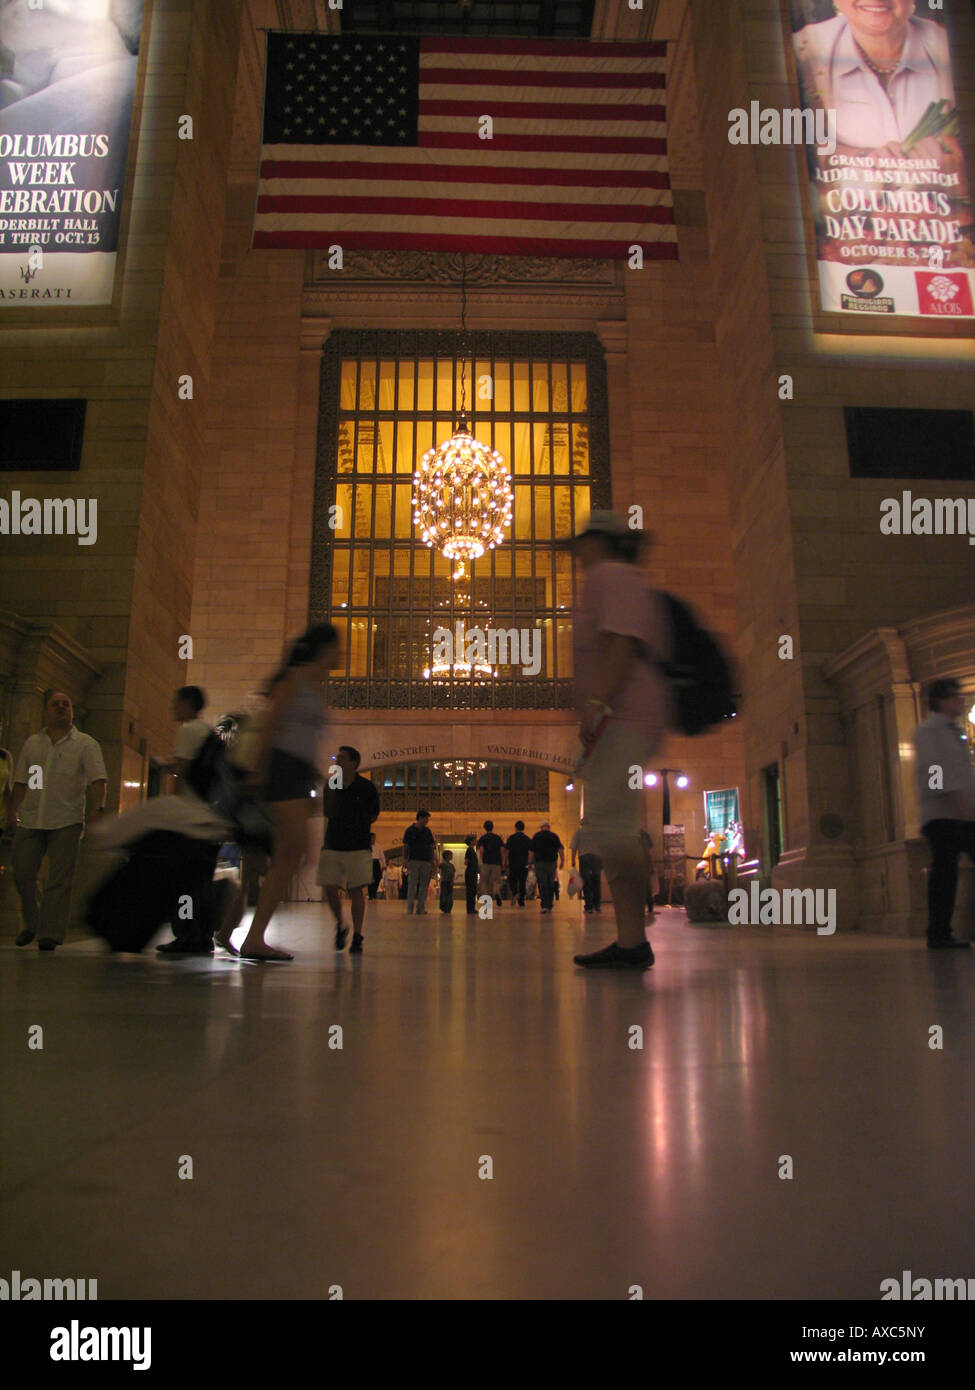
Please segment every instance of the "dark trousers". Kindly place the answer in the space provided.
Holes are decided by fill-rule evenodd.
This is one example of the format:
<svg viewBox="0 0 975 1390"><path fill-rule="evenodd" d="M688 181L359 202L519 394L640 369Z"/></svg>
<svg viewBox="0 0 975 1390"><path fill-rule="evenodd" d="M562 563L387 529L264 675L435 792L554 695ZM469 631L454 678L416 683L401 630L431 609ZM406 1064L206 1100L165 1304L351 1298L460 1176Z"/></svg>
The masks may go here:
<svg viewBox="0 0 975 1390"><path fill-rule="evenodd" d="M476 901L479 873L477 869L465 871L466 911L471 914L476 913L477 909Z"/></svg>
<svg viewBox="0 0 975 1390"><path fill-rule="evenodd" d="M382 876L381 862L377 859L373 859L373 878L372 882L368 887L368 897L371 901L376 899L378 890Z"/></svg>
<svg viewBox="0 0 975 1390"><path fill-rule="evenodd" d="M539 893L541 901L540 908L551 910L553 905L556 877L556 862L536 862L535 867Z"/></svg>
<svg viewBox="0 0 975 1390"><path fill-rule="evenodd" d="M508 872L509 889L512 900L517 898L519 906L524 906L527 872L528 867L527 862L520 864L509 861Z"/></svg>
<svg viewBox="0 0 975 1390"><path fill-rule="evenodd" d="M584 905L587 910L599 909L601 905L601 879L602 861L598 855L590 854L581 854L579 858L579 864L582 882Z"/></svg>
<svg viewBox="0 0 975 1390"><path fill-rule="evenodd" d="M440 889L440 911L447 913L451 912L453 908L453 899L454 895L453 880L449 883L441 882Z"/></svg>
<svg viewBox="0 0 975 1390"><path fill-rule="evenodd" d="M923 828L923 833L931 845L932 859L928 880L928 939L943 939L951 935L951 924L957 891L958 863L961 853L965 852L971 862L975 864L975 822L950 819L929 821Z"/></svg>

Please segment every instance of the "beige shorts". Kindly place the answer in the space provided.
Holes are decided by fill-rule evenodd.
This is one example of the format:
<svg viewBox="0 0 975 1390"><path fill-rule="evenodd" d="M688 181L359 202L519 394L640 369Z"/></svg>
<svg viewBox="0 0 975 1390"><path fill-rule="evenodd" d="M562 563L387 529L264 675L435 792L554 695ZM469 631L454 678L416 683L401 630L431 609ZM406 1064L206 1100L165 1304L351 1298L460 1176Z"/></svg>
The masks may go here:
<svg viewBox="0 0 975 1390"><path fill-rule="evenodd" d="M634 765L644 772L659 743L642 728L622 721L610 720L581 775L584 789L584 816L580 826L578 846L580 853L598 853L602 856L608 881L619 875L639 872L645 863L639 837L643 812L643 780L640 774L635 787L630 785Z"/></svg>
<svg viewBox="0 0 975 1390"><path fill-rule="evenodd" d="M355 851L338 851L323 848L320 855L317 876L317 883L323 886L341 887L343 883L349 889L365 887L372 883L373 875L373 853L371 849Z"/></svg>

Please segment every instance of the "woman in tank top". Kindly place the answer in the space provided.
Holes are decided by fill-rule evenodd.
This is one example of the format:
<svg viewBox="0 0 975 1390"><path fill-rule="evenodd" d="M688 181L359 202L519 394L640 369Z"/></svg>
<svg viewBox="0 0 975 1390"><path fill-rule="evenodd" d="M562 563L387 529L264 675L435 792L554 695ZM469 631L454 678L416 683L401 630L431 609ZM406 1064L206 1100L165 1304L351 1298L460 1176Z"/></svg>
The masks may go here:
<svg viewBox="0 0 975 1390"><path fill-rule="evenodd" d="M270 682L268 712L257 757L258 769L254 776L263 783L265 800L270 804L274 825L274 848L269 868L261 887L256 910L240 952L241 958L268 961L291 961L294 956L267 944L264 937L274 911L285 896L290 882L308 856L308 819L317 807L312 794L321 786L324 775L324 738L328 716L322 686L328 671L336 666L339 656L339 642L336 628L328 623L313 625L295 642L287 658Z"/></svg>

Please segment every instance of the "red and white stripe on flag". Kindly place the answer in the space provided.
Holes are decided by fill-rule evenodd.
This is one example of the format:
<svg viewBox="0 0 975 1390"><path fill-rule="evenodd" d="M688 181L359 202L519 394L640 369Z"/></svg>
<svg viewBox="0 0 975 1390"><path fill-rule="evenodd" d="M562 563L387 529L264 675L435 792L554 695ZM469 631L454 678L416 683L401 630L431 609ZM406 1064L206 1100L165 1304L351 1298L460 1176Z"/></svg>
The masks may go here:
<svg viewBox="0 0 975 1390"><path fill-rule="evenodd" d="M263 144L253 246L257 247L391 249L591 258L624 258L638 245L646 258L678 258L666 155L665 44L421 38L417 144Z"/></svg>

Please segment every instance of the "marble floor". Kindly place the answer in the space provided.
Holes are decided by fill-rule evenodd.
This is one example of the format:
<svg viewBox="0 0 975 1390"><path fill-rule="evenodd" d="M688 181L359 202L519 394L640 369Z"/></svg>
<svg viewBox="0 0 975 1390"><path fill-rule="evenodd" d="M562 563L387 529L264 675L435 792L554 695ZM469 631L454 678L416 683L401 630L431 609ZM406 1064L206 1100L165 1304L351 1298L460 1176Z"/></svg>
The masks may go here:
<svg viewBox="0 0 975 1390"><path fill-rule="evenodd" d="M975 1102L975 952L927 953L922 942L775 928L690 927L679 910L662 910L650 934L658 964L647 973L585 972L571 958L614 937L612 909L590 919L564 899L551 918L505 906L491 922L439 914L407 919L399 902L369 904L363 957L335 953L324 906L298 904L281 913L269 938L296 951L293 965L104 955L95 941L77 939L51 955L0 940L0 1024L3 1064L0 1276L98 1278L98 1298L325 1298L337 1284L347 1299L626 1299L635 1284L652 1299L878 1299L884 1277L973 1277ZM943 1047L930 1047L933 1027L943 1029Z"/></svg>

